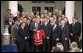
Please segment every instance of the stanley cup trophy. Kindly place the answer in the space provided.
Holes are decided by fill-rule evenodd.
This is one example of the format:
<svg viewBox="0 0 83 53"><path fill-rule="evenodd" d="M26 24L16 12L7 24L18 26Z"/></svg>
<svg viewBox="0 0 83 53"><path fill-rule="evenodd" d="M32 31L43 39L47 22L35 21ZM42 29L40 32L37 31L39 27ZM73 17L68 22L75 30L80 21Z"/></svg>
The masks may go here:
<svg viewBox="0 0 83 53"><path fill-rule="evenodd" d="M2 44L6 45L9 44L10 44L10 35L8 31L8 27L10 26L6 25L5 28L5 32L3 33L2 40Z"/></svg>

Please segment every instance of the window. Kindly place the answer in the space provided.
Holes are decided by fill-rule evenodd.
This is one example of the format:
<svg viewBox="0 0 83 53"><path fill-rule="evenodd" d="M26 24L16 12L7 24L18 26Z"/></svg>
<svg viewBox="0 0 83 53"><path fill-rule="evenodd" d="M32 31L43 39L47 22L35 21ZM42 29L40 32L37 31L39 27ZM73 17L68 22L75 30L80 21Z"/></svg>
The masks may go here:
<svg viewBox="0 0 83 53"><path fill-rule="evenodd" d="M41 12L41 8L39 7L37 7L37 11Z"/></svg>
<svg viewBox="0 0 83 53"><path fill-rule="evenodd" d="M41 12L41 7L39 6L33 6L32 8L32 12L36 11L34 12L38 11Z"/></svg>
<svg viewBox="0 0 83 53"><path fill-rule="evenodd" d="M32 7L32 12L35 11L36 11L36 7Z"/></svg>
<svg viewBox="0 0 83 53"><path fill-rule="evenodd" d="M53 12L53 7L45 7L45 11L46 10L49 12Z"/></svg>

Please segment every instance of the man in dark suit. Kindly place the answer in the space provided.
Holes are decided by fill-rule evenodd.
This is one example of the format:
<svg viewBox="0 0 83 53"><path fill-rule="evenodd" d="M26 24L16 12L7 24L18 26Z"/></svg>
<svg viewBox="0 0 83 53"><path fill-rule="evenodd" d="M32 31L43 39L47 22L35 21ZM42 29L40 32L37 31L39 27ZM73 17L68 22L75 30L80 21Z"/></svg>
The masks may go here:
<svg viewBox="0 0 83 53"><path fill-rule="evenodd" d="M77 17L73 17L72 19L73 23L72 22L71 28L72 32L71 30L71 35L73 38L73 40L71 41L76 41L78 43L79 42L79 38L81 33L81 23L79 23Z"/></svg>
<svg viewBox="0 0 83 53"><path fill-rule="evenodd" d="M44 24L42 25L44 29L45 33L45 37L46 37L44 41L44 47L46 48L43 48L47 51L45 52L50 52L51 50L51 49L50 45L51 47L50 42L51 28L51 25L48 19L47 18L43 18L44 22Z"/></svg>
<svg viewBox="0 0 83 53"><path fill-rule="evenodd" d="M30 24L28 19L26 19L26 20L25 24L26 22L25 30L27 37L27 42L26 46L27 44L26 51L29 52L31 51L30 45L31 46L30 44L31 42L30 43L31 39L30 34L31 36L30 32L30 28L29 30L30 26L29 28Z"/></svg>
<svg viewBox="0 0 83 53"><path fill-rule="evenodd" d="M69 40L71 39L70 35L71 31L71 24L69 24L68 19L67 17L62 18L65 20L65 25L69 26L68 27L69 32L68 33ZM71 42L69 42L69 43L70 43ZM69 48L69 47L68 46L68 48Z"/></svg>
<svg viewBox="0 0 83 53"><path fill-rule="evenodd" d="M59 33L58 28L58 26L56 22L56 19L54 18L50 18L52 22L51 21L51 27L52 25L51 30L51 43L52 47L56 45L56 44L59 40L60 39L59 36L58 31ZM52 21L52 20L53 20L54 21Z"/></svg>
<svg viewBox="0 0 83 53"><path fill-rule="evenodd" d="M35 17L37 18L33 18L33 21L30 25L30 29L31 31L35 31L41 27L41 25L39 19L40 18Z"/></svg>
<svg viewBox="0 0 83 53"><path fill-rule="evenodd" d="M69 33L67 32L69 32L68 27L65 23L65 21L63 20L61 20L61 23L60 30L61 28L60 33L61 37L61 41L64 47L64 51L67 51L68 49L69 42L68 41L68 37Z"/></svg>
<svg viewBox="0 0 83 53"><path fill-rule="evenodd" d="M28 50L29 46L28 40L27 42L28 37L29 33L28 35L29 32L27 30L29 29L25 28L26 24L27 23L22 22L20 27L19 28L18 33L18 37L19 41L18 39L19 46L18 44L19 53L20 52L28 51L26 52L30 51Z"/></svg>
<svg viewBox="0 0 83 53"><path fill-rule="evenodd" d="M53 14L54 16L55 14L58 21L59 11L58 9L54 9Z"/></svg>
<svg viewBox="0 0 83 53"><path fill-rule="evenodd" d="M30 30L32 33L31 35L33 39L33 34L36 30L40 29L41 27L40 19L38 17L34 17L36 18L33 18L33 20L30 25ZM34 41L32 38L32 47L34 47L34 51L37 52L38 50L36 46L35 46L33 41Z"/></svg>

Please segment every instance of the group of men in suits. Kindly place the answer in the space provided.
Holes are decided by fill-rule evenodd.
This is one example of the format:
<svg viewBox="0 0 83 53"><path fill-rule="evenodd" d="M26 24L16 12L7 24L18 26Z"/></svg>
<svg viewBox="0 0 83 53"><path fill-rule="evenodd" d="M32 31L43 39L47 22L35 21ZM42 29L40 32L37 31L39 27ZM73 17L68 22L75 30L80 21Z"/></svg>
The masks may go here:
<svg viewBox="0 0 83 53"><path fill-rule="evenodd" d="M36 51L39 49L42 49L39 51L44 52L50 52L53 46L55 46L57 42L61 42L62 43L64 47L64 51L67 51L69 48L69 40L71 40L71 42L76 41L74 42L78 42L78 39L80 35L81 29L81 25L78 21L77 17L72 17L72 19L73 23L71 24L68 23L68 18L62 15L62 12L57 9L54 9L53 14L52 16L52 14L48 15L50 13L47 13L47 10L43 11L45 12L40 15L32 13L30 14L23 12L22 14L24 15L20 16L16 16L15 18L11 18L13 17L8 15L9 17L8 19L4 19L7 21L4 23L8 23L10 24L8 25L12 27L10 27L9 28L10 34L12 34L13 38L14 37L16 45L17 43L18 51L21 52L25 51L29 52ZM41 47L40 48L36 48L33 43L33 34L36 30L41 29L42 27L45 33L45 40L44 38L43 43ZM11 22L15 24L11 24L13 25L11 26L10 21ZM10 11L11 11L11 9L7 10ZM30 49L33 48L32 50ZM10 14L11 16L11 13Z"/></svg>

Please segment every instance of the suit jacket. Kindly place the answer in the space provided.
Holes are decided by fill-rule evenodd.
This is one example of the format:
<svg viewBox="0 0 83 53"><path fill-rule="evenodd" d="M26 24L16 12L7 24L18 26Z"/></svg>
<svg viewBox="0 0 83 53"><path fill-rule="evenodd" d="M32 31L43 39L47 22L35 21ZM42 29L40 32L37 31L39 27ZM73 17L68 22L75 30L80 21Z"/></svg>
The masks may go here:
<svg viewBox="0 0 83 53"><path fill-rule="evenodd" d="M17 39L19 39L17 41L22 43L23 41L24 43L25 37L27 37L25 29L26 28L22 29L22 27L19 27L18 31L18 35Z"/></svg>
<svg viewBox="0 0 83 53"><path fill-rule="evenodd" d="M30 33L29 26L27 23L25 27L26 36L29 37L30 37Z"/></svg>
<svg viewBox="0 0 83 53"><path fill-rule="evenodd" d="M31 22L30 27L30 31L34 31L35 28L36 30L35 23L33 22ZM41 25L42 24L38 23L38 29L40 29Z"/></svg>
<svg viewBox="0 0 83 53"><path fill-rule="evenodd" d="M64 51L67 51L69 46L69 32L68 25L65 24L64 27L61 28L61 41L64 47ZM68 39L65 39L66 38Z"/></svg>
<svg viewBox="0 0 83 53"><path fill-rule="evenodd" d="M67 24L66 26L65 24L63 28L59 28L61 29L60 36L61 34L61 40L65 40L65 36L66 37L68 38L69 32Z"/></svg>
<svg viewBox="0 0 83 53"><path fill-rule="evenodd" d="M59 37L58 31L59 33L58 29L58 25L57 24L55 28L54 25L51 30L52 39L60 38ZM54 29L53 30L53 28L54 28Z"/></svg>
<svg viewBox="0 0 83 53"><path fill-rule="evenodd" d="M71 30L71 24L69 24L68 20L66 24L68 26L69 34L70 36Z"/></svg>
<svg viewBox="0 0 83 53"><path fill-rule="evenodd" d="M72 23L72 33L75 35L80 36L81 32L81 23L77 22L73 25Z"/></svg>
<svg viewBox="0 0 83 53"><path fill-rule="evenodd" d="M45 35L50 37L51 33L51 24L48 22L46 26L43 24L42 27L43 29L44 27Z"/></svg>
<svg viewBox="0 0 83 53"><path fill-rule="evenodd" d="M17 35L18 30L19 26L18 27L15 23L11 28L11 32L12 36L16 37Z"/></svg>

